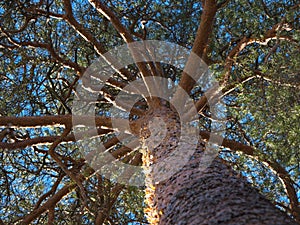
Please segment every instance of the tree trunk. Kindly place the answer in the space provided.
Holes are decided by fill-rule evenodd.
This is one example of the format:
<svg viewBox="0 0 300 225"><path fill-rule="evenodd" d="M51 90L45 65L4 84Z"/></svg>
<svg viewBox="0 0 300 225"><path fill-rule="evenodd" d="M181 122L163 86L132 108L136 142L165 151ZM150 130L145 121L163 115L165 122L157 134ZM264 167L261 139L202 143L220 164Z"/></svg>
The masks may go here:
<svg viewBox="0 0 300 225"><path fill-rule="evenodd" d="M198 148L185 166L175 173L169 178L163 181L155 183L146 183L146 202L149 207L145 211L150 224L171 225L177 224L198 225L265 225L296 225L297 223L287 215L277 208L254 188L242 177L235 172L224 162L220 159L216 159L203 171L199 169L199 163L204 152L203 142ZM166 139L161 144L151 152L152 157L144 157L143 161L145 165L155 164L166 159L171 150L172 146ZM174 137L174 131L179 123L167 119L170 133L166 138ZM151 174L146 174L148 180L151 180ZM160 111L156 116L161 116L164 114ZM168 114L168 118L171 113L165 113L164 115Z"/></svg>
<svg viewBox="0 0 300 225"><path fill-rule="evenodd" d="M157 210L162 213L159 220L159 224L165 224L212 225L216 224L229 225L289 225L297 225L294 221L278 209L255 189L243 178L239 177L235 172L219 160L214 160L212 164L203 172L198 169L199 164L197 159L190 161L183 170L177 173L170 179L165 182L161 183L155 187L155 196L154 200L157 204Z"/></svg>

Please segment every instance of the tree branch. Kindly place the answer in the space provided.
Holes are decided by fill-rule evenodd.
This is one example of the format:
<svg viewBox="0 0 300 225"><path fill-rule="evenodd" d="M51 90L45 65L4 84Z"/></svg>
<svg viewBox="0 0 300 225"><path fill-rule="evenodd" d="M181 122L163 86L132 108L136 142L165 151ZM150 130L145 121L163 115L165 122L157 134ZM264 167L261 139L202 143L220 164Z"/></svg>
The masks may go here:
<svg viewBox="0 0 300 225"><path fill-rule="evenodd" d="M34 146L42 144L50 144L52 143L60 137L58 136L46 136L44 137L40 137L32 138L21 141L10 143L0 142L0 148L7 150L22 149L23 149L30 146ZM62 143L67 142L74 142L80 140L81 133L80 135L80 133L76 134L77 138L76 140L74 134L71 134L66 137L62 139ZM97 128L97 134L100 135L107 134L111 132L112 132L112 130L99 128L98 130ZM94 134L94 131L88 131L83 133L82 132L82 137L91 137L92 134Z"/></svg>
<svg viewBox="0 0 300 225"><path fill-rule="evenodd" d="M61 58L58 54L54 49L52 45L52 44L47 43L43 43L32 41L18 41L12 38L7 31L4 30L2 26L0 26L0 29L6 37L10 43L18 47L26 47L41 48L46 49L57 62L61 63L65 66L73 69L79 74L83 74L85 68L84 68L80 66L76 63L70 60Z"/></svg>
<svg viewBox="0 0 300 225"><path fill-rule="evenodd" d="M84 187L83 188L82 181L82 176L79 176L72 171L67 168L67 167L63 162L61 158L55 151L55 149L62 141L68 134L71 130L71 127L66 126L64 131L60 138L57 139L53 142L48 151L49 154L52 158L61 168L77 185L78 186L83 199L83 203L87 208L87 198Z"/></svg>
<svg viewBox="0 0 300 225"><path fill-rule="evenodd" d="M214 20L217 10L217 4L215 0L206 0L204 5L203 12L201 16L200 24L198 28L192 49L192 54L195 54L202 59L206 52L207 44L208 46L209 37L211 34L213 28ZM185 69L188 69L189 75L185 70L182 74L179 85L189 94L195 84L195 83L200 77L204 71L198 72L196 76L192 78L190 75L196 73L194 72L198 70L201 63L200 61L194 62L196 57L190 56L186 64ZM179 102L184 106L185 101L181 92L177 90L173 98L174 102ZM208 68L203 68L206 69Z"/></svg>
<svg viewBox="0 0 300 225"><path fill-rule="evenodd" d="M122 24L118 17L114 14L112 10L105 5L100 1L96 0L89 0L90 4L100 13L108 19L119 33L126 43L130 43L135 41L134 40L131 34Z"/></svg>
<svg viewBox="0 0 300 225"><path fill-rule="evenodd" d="M225 64L225 68L226 72L225 74L221 86L226 86L228 82L231 71L232 66L234 65L235 59L241 51L245 49L245 47L251 44L256 43L262 45L267 45L269 41L274 40L285 40L295 42L295 41L292 37L288 36L278 36L278 31L291 29L288 25L282 22L281 23L275 24L271 29L267 31L262 39L253 38L249 37L243 37L239 42L229 53L226 59Z"/></svg>
<svg viewBox="0 0 300 225"><path fill-rule="evenodd" d="M251 44L256 43L263 45L267 45L269 41L274 40L283 40L295 42L295 41L292 37L286 36L277 36L277 31L280 29L291 29L287 27L285 28L280 28L285 24L276 24L273 28L267 31L264 37L265 38L259 39L247 37L242 38L238 44L232 49L228 55L225 63L225 67L226 71L223 80L220 85L223 89L227 89L228 82L231 71L232 66L233 66L235 61L235 57L247 46ZM219 93L219 90L215 91L209 90L209 94L203 95L197 102L196 100L195 106L198 112L202 109L204 108L207 103L207 95L209 95L211 99L212 98L216 97L215 95ZM272 82L280 84L284 86L290 86L289 84L285 84L278 82L274 81ZM242 82L244 83L252 79L256 77L251 78L247 78L247 80ZM256 72L257 77L261 75ZM268 79L268 81L272 81ZM186 114L189 115L190 113Z"/></svg>
<svg viewBox="0 0 300 225"><path fill-rule="evenodd" d="M34 210L29 214L24 217L21 223L21 225L27 225L31 223L32 221L38 217L43 213L49 209L53 207L65 196L73 190L76 186L76 184L69 184L71 185L67 185L62 188L54 195L50 198L41 206Z"/></svg>
<svg viewBox="0 0 300 225"><path fill-rule="evenodd" d="M56 115L38 116L16 117L9 117L11 116L4 117L0 117L0 126L13 127L20 127L24 128L26 127L31 128L29 127L50 126L61 125L72 126L72 117L71 113L66 115ZM76 117L76 121L77 125L93 125L94 122L98 126L104 126L112 129L111 118L103 116L97 116L93 117L85 116L79 116L81 117Z"/></svg>
<svg viewBox="0 0 300 225"><path fill-rule="evenodd" d="M133 37L128 29L124 27L119 19L113 12L113 11L100 1L98 0L89 0L90 3L95 9L109 20L121 36L127 44L131 43L135 41ZM145 77L153 75L149 70L147 67L146 63L141 61L140 59L144 59L145 58L142 53L142 52L138 51L130 46L129 44L128 46L128 47L134 60L136 61L136 64L138 68L141 73L142 78L148 90L149 97L153 95L152 94L149 87L146 82ZM146 47L142 50L145 54L147 51ZM152 85L150 85L154 88L157 88ZM151 102L155 102L154 98L153 101Z"/></svg>
<svg viewBox="0 0 300 225"><path fill-rule="evenodd" d="M47 225L54 225L55 215L55 208L53 207L49 209L48 210L48 220Z"/></svg>
<svg viewBox="0 0 300 225"><path fill-rule="evenodd" d="M124 187L124 185L120 184L116 184L112 189L112 191L111 191L113 195L112 197L105 207L105 209L101 209L98 213L95 220L95 225L102 225L107 217L109 211L110 211ZM138 166L141 161L141 154L137 154L132 158L131 162L131 165ZM125 176L129 179L132 175L134 173L134 169L133 171L127 171L124 173L122 174Z"/></svg>

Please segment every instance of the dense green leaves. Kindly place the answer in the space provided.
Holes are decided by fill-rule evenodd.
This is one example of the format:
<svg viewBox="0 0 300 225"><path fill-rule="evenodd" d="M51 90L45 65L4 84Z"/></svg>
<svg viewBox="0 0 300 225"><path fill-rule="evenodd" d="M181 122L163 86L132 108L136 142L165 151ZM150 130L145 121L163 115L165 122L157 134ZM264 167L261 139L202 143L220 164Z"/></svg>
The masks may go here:
<svg viewBox="0 0 300 225"><path fill-rule="evenodd" d="M289 0L260 1L246 0L230 0L217 2L221 4L217 12L212 33L206 51L206 61L223 86L224 95L223 99L228 108L227 138L256 148L254 154L250 156L242 152L234 152L229 149L221 148L221 157L227 160L267 197L283 210L295 216L296 210L290 206L295 199L288 192L279 167L286 172L284 176L296 193L296 201L300 198L300 156L299 152L300 108L300 62L299 45L300 39L299 2ZM100 54L124 43L122 37L111 22L95 9L87 0L71 0L71 18L65 15L67 10L63 0L31 1L7 1L0 2L0 116L35 116L71 114L75 89L83 72ZM7 224L21 221L25 216L57 194L62 188L71 186L69 192L61 198L55 206L55 224L92 224L103 211L105 224L146 224L143 212L143 190L131 187L116 191L118 185L92 173L88 165L84 164L78 148L70 134L69 139L56 147L55 151L61 158L67 169L86 178L82 183L85 195L78 185L71 188L76 182L57 163L49 153L49 147L63 131L63 125L30 128L12 127L9 124L1 127L0 134L1 147L0 152L0 218ZM102 1L114 14L132 35L134 40L153 39L174 42L191 50L204 6L198 1L116 1ZM116 74L113 75L114 81L106 84L103 96L99 96L95 112L100 115L109 115L108 109L121 87L125 86L130 80ZM180 81L181 71L169 65L162 64L163 75L176 83ZM204 129L210 130L210 110L207 106L201 113L200 126ZM31 224L47 224L49 212L43 212ZM136 65L131 65L126 68L134 79L141 77ZM203 95L201 88L195 87L190 94L196 102ZM24 145L19 149L10 146L32 140L38 140L33 144ZM100 137L107 143L115 137L108 132ZM145 101L140 101L140 109L146 108ZM113 146L109 151L114 151L121 146Z"/></svg>

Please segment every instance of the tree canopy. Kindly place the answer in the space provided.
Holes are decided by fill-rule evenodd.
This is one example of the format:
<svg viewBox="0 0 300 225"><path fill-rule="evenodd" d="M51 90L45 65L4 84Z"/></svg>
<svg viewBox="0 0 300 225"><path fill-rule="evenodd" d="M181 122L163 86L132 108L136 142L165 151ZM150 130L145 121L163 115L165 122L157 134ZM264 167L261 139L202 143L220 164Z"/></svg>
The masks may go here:
<svg viewBox="0 0 300 225"><path fill-rule="evenodd" d="M143 211L145 206L143 188L126 186L105 178L91 167L80 153L72 127L72 108L77 88L85 71L99 57L115 47L141 40L161 40L180 45L201 57L216 77L222 90L221 99L226 106L228 113L225 118L226 128L222 145L219 149L219 157L228 163L279 208L300 224L300 156L299 152L300 78L300 3L295 0L223 0L140 1L94 0L5 0L0 3L0 184L0 224L148 224ZM200 135L205 139L212 129L212 114L202 89L179 69L167 64L142 63L128 66L115 73L105 84L96 104L95 114L100 117L102 123L109 119L109 110L120 90L132 82L143 78L143 71L153 71L187 90L199 111ZM110 153L124 162L140 165L141 154L132 155L129 149L121 145L112 126L98 126L98 135ZM146 100L140 100L130 112L129 121L135 121L148 108Z"/></svg>

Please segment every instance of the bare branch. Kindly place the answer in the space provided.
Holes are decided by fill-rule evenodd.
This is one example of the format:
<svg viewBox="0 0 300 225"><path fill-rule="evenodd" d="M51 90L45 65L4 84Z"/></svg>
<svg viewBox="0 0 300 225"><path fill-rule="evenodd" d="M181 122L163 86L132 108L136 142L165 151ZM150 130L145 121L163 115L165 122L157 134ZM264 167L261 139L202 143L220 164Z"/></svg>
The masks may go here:
<svg viewBox="0 0 300 225"><path fill-rule="evenodd" d="M82 184L82 181L77 174L73 173L73 171L69 170L62 160L60 156L55 152L55 149L62 141L68 134L71 130L71 127L66 126L66 127L61 137L55 140L50 147L48 152L52 159L56 161L56 162L67 175L76 183L80 190L80 192L83 198L83 203L86 207L87 205L87 198L85 190Z"/></svg>

